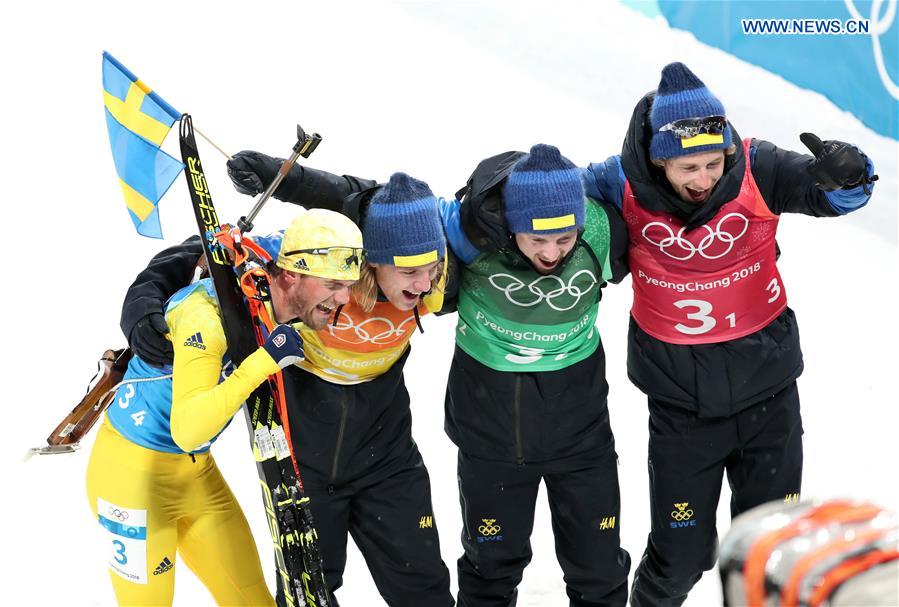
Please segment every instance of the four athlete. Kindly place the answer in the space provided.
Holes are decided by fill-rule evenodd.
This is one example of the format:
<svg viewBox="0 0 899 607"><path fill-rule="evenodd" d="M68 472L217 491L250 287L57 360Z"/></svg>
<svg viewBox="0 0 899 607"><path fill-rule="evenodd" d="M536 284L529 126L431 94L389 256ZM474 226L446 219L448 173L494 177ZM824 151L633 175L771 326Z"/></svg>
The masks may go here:
<svg viewBox="0 0 899 607"><path fill-rule="evenodd" d="M602 285L631 271L634 294L628 342L628 376L649 398L652 531L631 590L632 605L679 605L716 556L715 510L724 472L732 489L731 514L800 493L803 448L796 379L803 369L796 322L777 268L776 226L783 211L835 217L865 206L876 178L871 161L853 145L802 134L814 156L796 154L757 139L740 139L720 102L685 65L666 65L658 89L638 102L621 154L579 170L550 145L493 157L480 163L459 200L436 199L425 184L398 172L385 184L296 167L275 193L281 200L338 211L351 219L324 210L308 211L280 238L259 240L279 256L285 296L275 300L276 320L303 319L299 332L278 327L293 347L279 359L268 344L216 387L225 348L213 294L203 281L184 287L201 248L191 241L159 255L130 290L121 323L137 355L126 379L154 379L124 384L94 448L88 482L90 502L112 542L111 577L121 604L170 604L176 548L222 604L270 604L246 522L208 454L208 446L258 381L283 368L296 459L307 481L331 590L341 586L347 532L361 549L384 600L391 605L451 605L448 573L440 558L436 527L416 524L431 517L429 478L413 439L402 370L419 317L429 312L460 312L446 398L446 431L458 448L459 485L464 526L459 564L459 605L515 605L517 585L530 558L529 538L537 489L545 481L570 605L624 605L630 558L618 543L619 496L614 444L607 411L603 347L594 326ZM243 152L227 165L234 184L243 193L257 193L270 183L279 163L256 152ZM308 269L290 255L318 247L343 260L341 272ZM539 283L569 285L565 301L540 297ZM342 253L359 249L357 223L362 229L367 256L360 270ZM323 244L307 231L318 216L334 223ZM394 330L376 336L359 328L386 318ZM165 334L175 347L174 378L165 366ZM122 541L123 525L143 528L143 536ZM314 268L333 268L319 258Z"/></svg>

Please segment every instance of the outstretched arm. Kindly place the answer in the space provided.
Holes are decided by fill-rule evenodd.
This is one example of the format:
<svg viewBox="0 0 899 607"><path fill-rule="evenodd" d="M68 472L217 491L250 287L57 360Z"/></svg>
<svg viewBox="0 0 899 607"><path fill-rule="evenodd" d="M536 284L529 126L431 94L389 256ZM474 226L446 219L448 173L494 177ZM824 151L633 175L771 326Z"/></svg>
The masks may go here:
<svg viewBox="0 0 899 607"><path fill-rule="evenodd" d="M863 207L869 201L876 176L873 164L869 158L852 145L836 141L823 142L813 135L803 133L803 142L808 141L816 157L782 149L767 141L752 140L749 161L753 175L763 197L772 211L779 214L784 212L799 213L820 217L829 217L843 215Z"/></svg>
<svg viewBox="0 0 899 607"><path fill-rule="evenodd" d="M274 197L283 201L302 205L308 208L324 208L342 213L344 201L351 195L374 187L378 184L374 181L346 175L340 176L328 172L295 164L274 193ZM271 157L256 151L241 151L227 162L228 173L236 189L243 194L254 195L261 193L274 179L282 163L282 159Z"/></svg>

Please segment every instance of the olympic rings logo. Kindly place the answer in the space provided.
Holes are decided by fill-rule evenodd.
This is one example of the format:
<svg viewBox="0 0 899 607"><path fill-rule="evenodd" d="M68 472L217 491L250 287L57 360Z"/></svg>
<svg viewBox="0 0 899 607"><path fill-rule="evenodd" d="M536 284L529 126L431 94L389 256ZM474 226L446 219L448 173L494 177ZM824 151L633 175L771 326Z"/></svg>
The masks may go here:
<svg viewBox="0 0 899 607"><path fill-rule="evenodd" d="M895 99L899 99L899 85L893 81L884 59L884 55L880 38L891 29L897 12L897 0L888 0L886 11L881 14L880 9L884 3L879 1L871 4L871 10L868 20L871 30L872 49L875 66L882 83L889 94ZM843 0L851 16L860 22L865 19L856 8L853 0Z"/></svg>
<svg viewBox="0 0 899 607"><path fill-rule="evenodd" d="M494 536L498 534L501 530L501 526L494 524L497 519L481 519L484 524L479 526L478 529L479 533L484 536Z"/></svg>
<svg viewBox="0 0 899 607"><path fill-rule="evenodd" d="M674 506L677 509L671 512L671 517L676 521L685 521L691 519L694 513L693 509L688 509L688 503L675 503Z"/></svg>
<svg viewBox="0 0 899 607"><path fill-rule="evenodd" d="M126 511L110 506L108 510L110 514L120 521L125 521L129 517L129 513Z"/></svg>
<svg viewBox="0 0 899 607"><path fill-rule="evenodd" d="M676 521L682 521L689 520L693 515L694 511L691 509L684 511L671 511L671 517Z"/></svg>
<svg viewBox="0 0 899 607"><path fill-rule="evenodd" d="M355 344L366 343L385 346L400 343L406 336L409 330L408 324L414 323L414 316L410 316L395 326L390 319L382 317L374 317L368 318L358 324L345 312L341 312L336 325L330 324L327 329L333 337L345 343Z"/></svg>
<svg viewBox="0 0 899 607"><path fill-rule="evenodd" d="M557 311L566 311L575 307L583 296L590 292L598 282L596 276L589 269L582 269L573 275L566 284L562 278L554 275L544 275L527 284L516 277L505 273L495 274L489 277L490 284L498 290L503 292L508 301L519 307L532 307L545 300L549 307ZM587 275L589 282L584 289L575 283L583 273ZM528 296L529 301L520 301L515 298L515 294L520 291L525 295L529 292L533 297ZM548 291L544 291L541 285L547 281L552 288ZM559 299L566 296L573 299L557 303Z"/></svg>
<svg viewBox="0 0 899 607"><path fill-rule="evenodd" d="M733 212L726 215L719 220L714 230L706 224L701 226L707 233L695 244L684 236L687 227L683 227L675 234L668 224L656 221L646 224L642 231L643 237L650 243L658 247L665 254L673 259L681 261L689 260L697 253L709 260L719 259L731 251L735 242L745 234L749 226L749 221L742 213ZM736 220L741 227L737 233L723 229L725 223L732 218ZM725 244L724 249L714 253L707 253L708 249L718 242ZM661 232L666 235L655 240L648 234L651 230L656 233ZM677 254L677 248L673 254L668 250L675 246L685 253Z"/></svg>

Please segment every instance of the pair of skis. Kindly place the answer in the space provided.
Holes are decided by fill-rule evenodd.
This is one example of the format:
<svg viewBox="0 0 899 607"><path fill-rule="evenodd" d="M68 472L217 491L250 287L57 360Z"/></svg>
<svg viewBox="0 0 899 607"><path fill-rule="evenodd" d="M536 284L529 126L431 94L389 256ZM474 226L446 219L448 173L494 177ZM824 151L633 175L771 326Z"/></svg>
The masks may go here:
<svg viewBox="0 0 899 607"><path fill-rule="evenodd" d="M299 471L292 456L282 378L279 372L256 388L244 404L270 532L274 546L279 579L287 605L291 607L329 607L332 601L324 578L322 562L308 498L304 497ZM255 216L299 157L311 155L321 138L317 135L307 136L298 125L298 140L289 159L285 161L275 180L268 188L248 216L240 219L237 228L222 229L217 216L198 154L191 117L185 113L180 121L180 145L193 208L222 316L231 361L237 366L264 342L264 331L272 328L264 303L270 295L267 275L259 266L253 267L243 249L242 234L250 230Z"/></svg>

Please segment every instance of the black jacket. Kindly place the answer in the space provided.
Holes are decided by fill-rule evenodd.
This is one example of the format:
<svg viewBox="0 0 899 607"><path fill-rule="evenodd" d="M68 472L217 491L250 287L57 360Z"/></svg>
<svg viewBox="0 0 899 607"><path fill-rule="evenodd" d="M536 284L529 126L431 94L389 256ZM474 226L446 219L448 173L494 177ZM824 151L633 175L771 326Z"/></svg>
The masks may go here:
<svg viewBox="0 0 899 607"><path fill-rule="evenodd" d="M722 343L694 345L677 345L661 341L642 331L631 317L628 342L628 374L635 385L648 395L696 412L703 417L729 416L774 394L795 380L803 370L798 327L794 312L789 307L765 328L747 336ZM636 105L622 150L621 165L637 199L650 210L672 213L684 221L689 229L696 228L712 218L721 206L738 195L747 161L764 200L774 213L792 212L818 216L838 216L806 170L813 157L780 149L766 141L752 140L751 147L754 156L746 158L739 136L731 124L736 152L726 160L724 174L705 203L698 206L681 201L666 180L663 171L651 164L648 153L651 130L649 118L653 93L649 93Z"/></svg>
<svg viewBox="0 0 899 607"><path fill-rule="evenodd" d="M376 482L421 460L411 434L410 398L404 382L403 370L409 353L408 349L387 372L365 383L346 386L331 383L293 365L282 372L287 398L293 452L305 473L311 469L317 482L338 486L355 481L364 475L367 482Z"/></svg>

